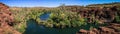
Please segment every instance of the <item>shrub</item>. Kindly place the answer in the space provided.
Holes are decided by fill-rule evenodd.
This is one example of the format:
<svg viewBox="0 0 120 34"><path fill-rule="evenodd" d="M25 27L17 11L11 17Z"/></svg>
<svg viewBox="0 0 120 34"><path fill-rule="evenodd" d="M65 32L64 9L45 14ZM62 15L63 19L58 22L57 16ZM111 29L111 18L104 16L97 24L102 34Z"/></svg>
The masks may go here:
<svg viewBox="0 0 120 34"><path fill-rule="evenodd" d="M117 13L115 17L116 22L120 22L120 17Z"/></svg>

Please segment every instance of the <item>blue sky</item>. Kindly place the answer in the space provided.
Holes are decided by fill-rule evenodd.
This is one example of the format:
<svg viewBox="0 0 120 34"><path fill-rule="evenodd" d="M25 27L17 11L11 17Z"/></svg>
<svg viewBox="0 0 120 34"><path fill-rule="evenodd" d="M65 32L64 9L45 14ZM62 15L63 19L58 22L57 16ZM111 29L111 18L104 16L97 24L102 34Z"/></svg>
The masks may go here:
<svg viewBox="0 0 120 34"><path fill-rule="evenodd" d="M40 6L45 7L56 7L62 5L60 4L71 5L85 5L83 6L90 4L98 4L105 3L116 2L120 2L120 0L0 0L0 2L1 2L8 5L8 6L12 6L13 8L13 6L20 7L36 7Z"/></svg>

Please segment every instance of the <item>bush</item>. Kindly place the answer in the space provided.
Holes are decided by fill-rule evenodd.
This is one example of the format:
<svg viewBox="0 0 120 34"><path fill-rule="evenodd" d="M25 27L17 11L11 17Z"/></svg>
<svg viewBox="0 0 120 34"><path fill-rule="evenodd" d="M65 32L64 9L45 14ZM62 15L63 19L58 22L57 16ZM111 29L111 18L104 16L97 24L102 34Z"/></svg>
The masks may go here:
<svg viewBox="0 0 120 34"><path fill-rule="evenodd" d="M116 22L120 22L120 17L117 13L115 17Z"/></svg>

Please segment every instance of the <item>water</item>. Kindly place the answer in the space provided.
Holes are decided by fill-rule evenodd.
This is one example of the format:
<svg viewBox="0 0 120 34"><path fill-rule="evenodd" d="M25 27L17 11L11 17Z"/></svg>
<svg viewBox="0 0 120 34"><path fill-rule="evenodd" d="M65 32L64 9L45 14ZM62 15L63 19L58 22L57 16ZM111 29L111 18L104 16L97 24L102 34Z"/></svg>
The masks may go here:
<svg viewBox="0 0 120 34"><path fill-rule="evenodd" d="M49 13L42 14L40 17L41 20L46 20L50 17L48 16L52 13L47 12Z"/></svg>
<svg viewBox="0 0 120 34"><path fill-rule="evenodd" d="M45 27L42 25L37 24L34 20L29 20L27 24L27 27L25 32L23 33L26 34L76 34L76 32L78 32L80 28L79 27L71 28L66 28L62 29L56 28L49 28Z"/></svg>

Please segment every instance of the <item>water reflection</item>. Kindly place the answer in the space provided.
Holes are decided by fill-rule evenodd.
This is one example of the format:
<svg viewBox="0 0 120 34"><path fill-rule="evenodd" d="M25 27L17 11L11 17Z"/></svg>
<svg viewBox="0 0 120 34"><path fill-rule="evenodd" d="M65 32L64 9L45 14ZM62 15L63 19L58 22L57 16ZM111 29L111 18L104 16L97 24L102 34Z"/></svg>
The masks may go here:
<svg viewBox="0 0 120 34"><path fill-rule="evenodd" d="M52 13L49 12L47 13L45 13L40 16L40 19L43 20L47 20L48 19L50 14Z"/></svg>
<svg viewBox="0 0 120 34"><path fill-rule="evenodd" d="M44 25L39 25L33 20L29 20L27 24L27 27L25 32L23 33L26 34L75 34L78 30L79 32L80 27L70 28L58 29L60 28L49 28L42 26Z"/></svg>

